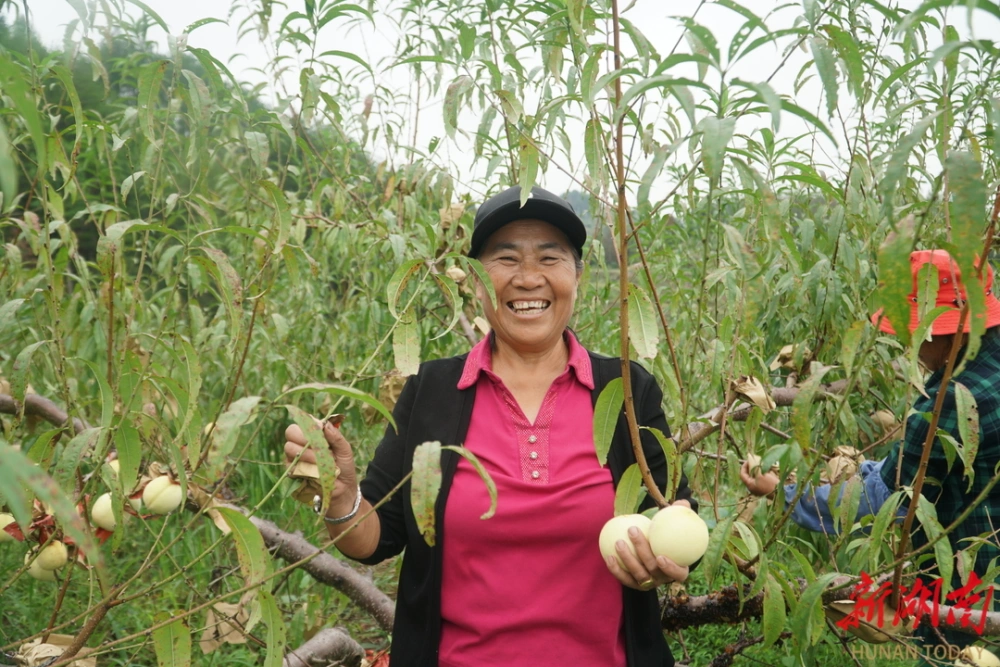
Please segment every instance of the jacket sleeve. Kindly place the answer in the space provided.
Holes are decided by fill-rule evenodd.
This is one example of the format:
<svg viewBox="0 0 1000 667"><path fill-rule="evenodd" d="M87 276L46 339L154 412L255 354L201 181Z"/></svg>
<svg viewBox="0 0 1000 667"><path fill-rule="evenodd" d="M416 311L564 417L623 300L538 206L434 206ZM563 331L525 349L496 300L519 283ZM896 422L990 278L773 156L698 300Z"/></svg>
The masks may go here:
<svg viewBox="0 0 1000 667"><path fill-rule="evenodd" d="M642 377L642 392L635 400L638 425L657 429L668 439L671 435L662 405L663 395L654 377L633 361L632 365L633 377ZM655 435L646 429L640 429L640 438L646 459L655 482L660 489L665 489L667 485L668 472L665 454ZM683 471L680 471L680 478L675 499L688 501L694 511L698 512L698 501L693 495ZM642 506L642 510L655 507L655 503L647 496Z"/></svg>
<svg viewBox="0 0 1000 667"><path fill-rule="evenodd" d="M389 494L412 467L412 452L406 453L407 431L419 381L418 375L408 378L393 410L393 417L396 423L396 429L388 425L360 484L362 496L374 506ZM374 553L369 557L357 560L365 564L373 565L402 552L407 542L407 533L405 519L405 501L409 496L409 486L400 489L383 505L376 510L380 521L380 534L379 543Z"/></svg>

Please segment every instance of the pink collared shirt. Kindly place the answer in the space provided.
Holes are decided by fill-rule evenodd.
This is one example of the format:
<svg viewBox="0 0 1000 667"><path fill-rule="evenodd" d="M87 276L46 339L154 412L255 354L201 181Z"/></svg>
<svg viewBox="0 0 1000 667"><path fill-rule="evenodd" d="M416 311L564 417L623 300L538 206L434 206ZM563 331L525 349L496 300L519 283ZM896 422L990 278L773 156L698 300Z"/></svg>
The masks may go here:
<svg viewBox="0 0 1000 667"><path fill-rule="evenodd" d="M480 477L466 460L461 458L448 496L444 517L442 597L442 627L439 662L441 667L507 667L532 664L573 665L579 667L624 667L625 659L622 588L604 563L597 544L602 525L613 516L614 490L610 471L598 465L593 442L592 369L587 352L567 330L569 358L566 370L553 382L532 425L500 378L492 372L490 338L480 341L468 355L458 389L476 386L476 396L465 446L477 456L497 484L498 506L494 518L481 520L490 498Z"/></svg>

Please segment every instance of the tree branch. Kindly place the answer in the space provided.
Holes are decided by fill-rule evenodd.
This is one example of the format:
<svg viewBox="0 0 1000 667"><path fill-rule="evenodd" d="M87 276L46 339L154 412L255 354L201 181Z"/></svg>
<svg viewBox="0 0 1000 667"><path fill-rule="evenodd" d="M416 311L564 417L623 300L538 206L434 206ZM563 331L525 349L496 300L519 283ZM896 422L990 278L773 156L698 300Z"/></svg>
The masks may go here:
<svg viewBox="0 0 1000 667"><path fill-rule="evenodd" d="M373 617L381 629L388 633L392 631L395 603L370 580L342 561L327 553L322 553L300 567L318 581L341 591ZM276 556L290 562L296 562L308 557L320 550L298 534L293 534L282 530L273 523L258 517L250 517L250 521L257 527L269 549L274 551Z"/></svg>
<svg viewBox="0 0 1000 667"><path fill-rule="evenodd" d="M359 667L365 655L364 649L341 627L323 629L299 647L287 653L283 662L283 667L325 667L329 665L342 665L346 667Z"/></svg>
<svg viewBox="0 0 1000 667"><path fill-rule="evenodd" d="M50 400L35 394L27 394L24 401L24 414L39 417L50 423L60 427L66 426L68 414ZM5 394L0 394L0 413L9 414L19 414L21 406L13 397ZM79 419L74 419L74 435L91 427L86 422Z"/></svg>

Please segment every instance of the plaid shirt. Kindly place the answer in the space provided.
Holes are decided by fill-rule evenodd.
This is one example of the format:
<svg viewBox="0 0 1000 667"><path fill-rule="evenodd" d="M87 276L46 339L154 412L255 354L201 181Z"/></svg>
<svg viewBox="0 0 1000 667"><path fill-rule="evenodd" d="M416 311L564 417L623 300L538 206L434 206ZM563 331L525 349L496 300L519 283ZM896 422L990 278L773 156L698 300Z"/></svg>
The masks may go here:
<svg viewBox="0 0 1000 667"><path fill-rule="evenodd" d="M940 440L936 440L930 455L922 494L935 505L940 524L946 528L967 508L989 483L1000 460L1000 330L994 328L987 331L978 354L948 385L938 427L960 441L954 382L959 382L969 389L978 406L980 426L980 441L978 453L973 463L974 479L970 490L964 464L957 455L950 471ZM912 486L918 470L923 447L929 428L929 420L923 415L932 413L944 370L938 370L926 382L927 396L920 396L914 405L914 413L907 419L905 439L893 446L881 471L881 477L890 489L897 489L897 470L899 486ZM996 484L985 499L949 536L953 551L969 547L973 543L961 541L966 538L981 536L989 540L978 551L974 570L981 576L986 573L991 559L1000 556L1000 541L994 531L1000 530L1000 484ZM916 530L912 536L913 547L923 546L928 541L922 530ZM955 585L962 585L958 581L959 573L955 567Z"/></svg>

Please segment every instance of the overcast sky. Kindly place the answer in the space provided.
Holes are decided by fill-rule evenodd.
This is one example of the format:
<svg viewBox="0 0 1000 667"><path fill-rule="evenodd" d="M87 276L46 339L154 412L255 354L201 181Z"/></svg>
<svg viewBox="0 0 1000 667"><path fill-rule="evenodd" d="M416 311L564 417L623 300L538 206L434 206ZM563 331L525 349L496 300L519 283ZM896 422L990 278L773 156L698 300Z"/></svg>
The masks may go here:
<svg viewBox="0 0 1000 667"><path fill-rule="evenodd" d="M174 35L181 34L188 25L211 16L226 22L201 26L187 38L190 45L207 49L220 60L227 63L237 78L252 82L269 81L263 73L272 61L273 53L253 35L237 40L238 24L248 13L232 0L145 0L162 18ZM697 0L635 0L625 13L663 55L668 53L684 33L677 16L692 16L701 3ZM393 54L398 37L389 21L378 21L375 27L363 22L350 30L326 29L320 36L330 42L321 46L321 50L335 49L356 53L371 64ZM48 46L61 47L66 26L78 16L68 0L27 0L34 30ZM796 74L810 56L804 52L795 52L771 83L779 93L791 94L802 107L818 111L821 101L820 85L814 79L798 91L794 90ZM697 20L711 29L724 51L732 36L743 22L743 18L722 6L710 3L699 9ZM753 56L738 64L729 75L760 82L775 70L783 56L774 45L757 50ZM975 13L974 21L969 22L964 9L955 8L952 20L963 34L995 40L1000 33L1000 22L981 11ZM422 107L418 144L426 145L430 137L444 137L440 98L428 100ZM460 139L458 144L443 146L452 174L468 173L466 150ZM400 68L376 70L379 83L405 91L410 83L406 68ZM790 26L803 12L799 4L785 4L781 12L768 18L767 23L771 29ZM761 17L768 16L778 4L771 0L743 0L742 4ZM572 186L570 177L551 168L546 177L546 185L558 191ZM817 161L835 163L837 149L826 141L818 145ZM280 22L287 12L302 10L302 0L287 0L287 10L274 3L275 23ZM782 133L787 134L802 132L805 126L786 113L782 115ZM293 69L284 78L289 90L298 90L298 71ZM157 27L148 36L158 41L166 53L166 35ZM459 125L472 128L477 124L474 118L462 118ZM751 120L760 126L770 122L766 115ZM920 4L915 0L905 0L899 5L913 7ZM579 159L574 170L578 176L585 168ZM132 5L126 5L131 14L136 15L141 11ZM687 44L681 44L680 51L688 51ZM747 133L755 128L741 127Z"/></svg>

